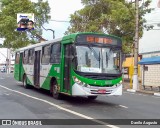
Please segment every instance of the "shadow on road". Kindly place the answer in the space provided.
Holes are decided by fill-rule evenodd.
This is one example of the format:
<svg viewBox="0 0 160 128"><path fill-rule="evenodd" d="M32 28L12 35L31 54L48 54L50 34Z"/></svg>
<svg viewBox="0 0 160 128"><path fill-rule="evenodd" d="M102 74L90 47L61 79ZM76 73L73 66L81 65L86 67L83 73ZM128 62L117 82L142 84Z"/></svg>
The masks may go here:
<svg viewBox="0 0 160 128"><path fill-rule="evenodd" d="M119 104L114 104L110 102L105 101L98 98L94 100L91 100L86 97L79 97L81 96L74 97L67 95L62 94L62 98L58 101L66 101L64 102L71 104L69 105L78 106L89 106L87 105L96 106L104 106L104 105L108 107L111 107L116 106ZM33 91L46 96L53 98L53 99L53 100L57 100L52 97L52 93L51 95L50 91L43 89L38 89L31 86L30 89ZM23 88L24 88L23 85L18 85Z"/></svg>

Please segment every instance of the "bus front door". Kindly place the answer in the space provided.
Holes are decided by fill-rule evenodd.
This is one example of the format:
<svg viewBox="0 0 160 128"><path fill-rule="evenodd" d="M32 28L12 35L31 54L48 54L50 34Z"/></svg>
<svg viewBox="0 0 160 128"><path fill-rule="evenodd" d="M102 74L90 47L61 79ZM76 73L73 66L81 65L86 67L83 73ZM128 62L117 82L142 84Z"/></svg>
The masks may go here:
<svg viewBox="0 0 160 128"><path fill-rule="evenodd" d="M23 66L22 68L23 58L23 53L20 53L20 61L19 74L19 80L22 81L23 81L23 77L22 70Z"/></svg>
<svg viewBox="0 0 160 128"><path fill-rule="evenodd" d="M70 78L71 74L70 76L71 72L71 56L70 58L71 54L71 46L69 43L68 45L64 45L64 85L63 83L64 87L62 88L68 91L70 90Z"/></svg>
<svg viewBox="0 0 160 128"><path fill-rule="evenodd" d="M34 83L35 87L39 88L40 84L40 57L41 51L35 51L35 56L34 69Z"/></svg>
<svg viewBox="0 0 160 128"><path fill-rule="evenodd" d="M19 81L22 81L22 73L23 69L22 71L23 66L22 65L23 57L23 53L21 53L17 52L16 55L15 61L14 72L14 78Z"/></svg>

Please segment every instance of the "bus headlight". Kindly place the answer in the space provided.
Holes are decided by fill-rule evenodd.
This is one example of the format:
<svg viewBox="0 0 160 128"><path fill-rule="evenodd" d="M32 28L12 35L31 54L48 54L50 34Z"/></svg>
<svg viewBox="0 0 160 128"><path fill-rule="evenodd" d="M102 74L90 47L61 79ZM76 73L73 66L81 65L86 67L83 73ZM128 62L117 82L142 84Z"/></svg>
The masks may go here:
<svg viewBox="0 0 160 128"><path fill-rule="evenodd" d="M73 78L74 82L82 86L83 84L83 82L78 79L78 78L74 76Z"/></svg>
<svg viewBox="0 0 160 128"><path fill-rule="evenodd" d="M76 77L74 76L73 78L74 82L81 86L85 87L89 87L91 86L81 81Z"/></svg>
<svg viewBox="0 0 160 128"><path fill-rule="evenodd" d="M118 82L116 86L120 86L122 83L122 79L119 83Z"/></svg>

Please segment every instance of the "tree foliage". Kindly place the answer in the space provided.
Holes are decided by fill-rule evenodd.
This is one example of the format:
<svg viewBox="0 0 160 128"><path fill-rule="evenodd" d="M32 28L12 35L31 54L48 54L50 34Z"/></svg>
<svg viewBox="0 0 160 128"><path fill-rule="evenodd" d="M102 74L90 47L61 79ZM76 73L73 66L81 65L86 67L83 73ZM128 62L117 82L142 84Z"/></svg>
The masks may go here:
<svg viewBox="0 0 160 128"><path fill-rule="evenodd" d="M135 31L135 4L133 3L126 2L126 0L82 0L82 4L85 6L81 10L75 11L75 13L71 15L70 26L66 32L65 34L73 33L78 32L84 32L88 31L91 32L106 33L118 36L122 38L123 40L123 50L125 53L129 53L131 51L131 47L133 43L133 39ZM151 1L147 0L143 5L139 7L140 11L139 15L140 21L140 26L139 24L140 29L139 33L141 38L143 33L144 23L146 22L144 18L142 17L147 13L148 13L153 9L149 9L148 7Z"/></svg>
<svg viewBox="0 0 160 128"><path fill-rule="evenodd" d="M29 0L0 0L1 3L2 1L2 9L0 13L0 36L4 38L5 38L4 45L4 46L13 48L17 48L25 46L31 43L35 43L34 40L30 40L28 37L26 32L18 32L16 31L17 25L17 13L34 13L35 17L35 29L34 33L40 34L41 36L42 32L41 27L44 23L48 22L49 18L50 18L48 14L50 13L50 8L48 2L43 2L43 0L38 0L38 2L36 3L32 2Z"/></svg>

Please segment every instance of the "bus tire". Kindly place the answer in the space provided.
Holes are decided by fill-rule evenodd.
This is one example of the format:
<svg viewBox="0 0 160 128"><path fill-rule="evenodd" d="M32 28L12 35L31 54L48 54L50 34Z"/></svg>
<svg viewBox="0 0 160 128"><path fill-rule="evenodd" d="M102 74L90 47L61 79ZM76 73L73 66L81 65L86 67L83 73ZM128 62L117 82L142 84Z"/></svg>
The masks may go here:
<svg viewBox="0 0 160 128"><path fill-rule="evenodd" d="M58 85L56 80L55 80L51 82L51 90L53 98L57 99L61 99L61 95L58 91Z"/></svg>
<svg viewBox="0 0 160 128"><path fill-rule="evenodd" d="M29 84L28 86L26 76L25 74L23 77L23 87L27 89L29 88Z"/></svg>
<svg viewBox="0 0 160 128"><path fill-rule="evenodd" d="M98 96L88 96L88 99L91 100L95 100Z"/></svg>

